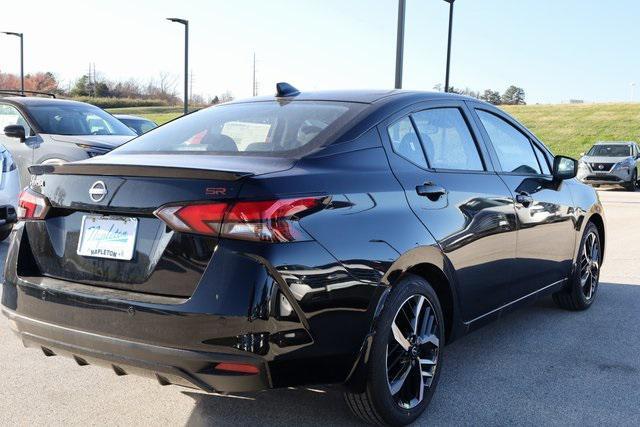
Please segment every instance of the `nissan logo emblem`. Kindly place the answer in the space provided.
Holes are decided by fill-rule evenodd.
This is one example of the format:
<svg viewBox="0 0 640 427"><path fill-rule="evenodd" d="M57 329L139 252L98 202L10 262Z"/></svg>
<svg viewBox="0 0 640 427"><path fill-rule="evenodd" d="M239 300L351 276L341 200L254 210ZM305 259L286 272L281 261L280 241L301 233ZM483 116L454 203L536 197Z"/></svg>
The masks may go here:
<svg viewBox="0 0 640 427"><path fill-rule="evenodd" d="M97 181L89 188L89 195L91 199L95 202L99 202L103 200L107 194L107 189L105 184L101 181Z"/></svg>
<svg viewBox="0 0 640 427"><path fill-rule="evenodd" d="M605 169L603 168L605 167L601 164L597 167L601 170Z"/></svg>

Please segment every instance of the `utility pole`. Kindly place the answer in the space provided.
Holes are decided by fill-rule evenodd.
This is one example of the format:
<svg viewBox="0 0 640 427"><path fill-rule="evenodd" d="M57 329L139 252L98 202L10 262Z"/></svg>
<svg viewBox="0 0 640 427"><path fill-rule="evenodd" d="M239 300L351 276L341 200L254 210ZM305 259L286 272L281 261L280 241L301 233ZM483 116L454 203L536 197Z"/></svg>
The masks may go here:
<svg viewBox="0 0 640 427"><path fill-rule="evenodd" d="M450 74L451 44L452 46L452 29L453 21L454 1L456 0L443 0L449 4L449 14L448 37L447 54L446 65L445 88L445 92L449 92L450 88L449 82Z"/></svg>
<svg viewBox="0 0 640 427"><path fill-rule="evenodd" d="M189 24L188 20L177 18L165 18L169 21L179 23L185 26L185 35L184 39L185 43L184 56L184 114L188 114L188 78L189 70L188 65L189 31Z"/></svg>
<svg viewBox="0 0 640 427"><path fill-rule="evenodd" d="M395 89L402 89L403 61L404 42L405 24L405 18L406 0L399 0L398 11L397 41L396 52L395 84Z"/></svg>
<svg viewBox="0 0 640 427"><path fill-rule="evenodd" d="M87 82L87 86L89 94L90 98L91 97L93 96L92 81L92 65L93 64L89 63L88 73L87 78L88 76Z"/></svg>
<svg viewBox="0 0 640 427"><path fill-rule="evenodd" d="M193 91L194 75L193 70L191 70L190 77L190 81L189 100L192 101L193 101Z"/></svg>
<svg viewBox="0 0 640 427"><path fill-rule="evenodd" d="M256 73L256 56L254 51L253 56L253 78L252 91L252 95L253 97L257 96L257 92Z"/></svg>
<svg viewBox="0 0 640 427"><path fill-rule="evenodd" d="M25 85L24 74L24 56L23 41L24 37L23 33L11 32L1 32L7 35L10 35L15 36L20 38L20 64L21 86L21 91L24 96Z"/></svg>

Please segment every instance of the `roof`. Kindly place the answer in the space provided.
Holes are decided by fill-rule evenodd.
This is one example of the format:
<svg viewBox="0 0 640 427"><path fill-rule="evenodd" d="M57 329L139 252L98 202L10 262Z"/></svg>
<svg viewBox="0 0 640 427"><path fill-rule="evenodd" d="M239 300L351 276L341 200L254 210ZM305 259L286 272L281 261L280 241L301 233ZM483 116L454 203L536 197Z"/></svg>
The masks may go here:
<svg viewBox="0 0 640 427"><path fill-rule="evenodd" d="M635 142L633 141L599 141L594 144L595 145L628 145L635 144Z"/></svg>
<svg viewBox="0 0 640 427"><path fill-rule="evenodd" d="M345 90L300 92L297 96L281 98L280 99L302 100L309 101L313 100L320 101L354 102L359 103L373 103L391 97L397 98L422 97L433 99L471 99L471 98L452 93L419 91L395 89L390 90ZM276 99L275 95L266 96L262 96L233 101L233 103L241 103L261 101L270 101Z"/></svg>
<svg viewBox="0 0 640 427"><path fill-rule="evenodd" d="M0 98L0 101L8 101L12 103L19 104L27 106L42 105L92 105L86 103L65 99L34 97L10 96Z"/></svg>

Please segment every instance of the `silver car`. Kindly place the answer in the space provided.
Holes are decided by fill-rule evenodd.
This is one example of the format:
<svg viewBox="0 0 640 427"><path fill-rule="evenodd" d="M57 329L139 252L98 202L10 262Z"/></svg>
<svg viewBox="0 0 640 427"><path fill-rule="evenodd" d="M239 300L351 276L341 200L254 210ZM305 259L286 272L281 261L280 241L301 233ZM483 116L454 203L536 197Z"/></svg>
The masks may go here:
<svg viewBox="0 0 640 427"><path fill-rule="evenodd" d="M598 142L585 154L580 158L577 178L584 183L596 186L605 185L617 185L622 186L630 191L635 191L638 179L638 169L640 161L640 150L636 142Z"/></svg>
<svg viewBox="0 0 640 427"><path fill-rule="evenodd" d="M57 164L85 159L106 153L135 137L135 133L125 125L110 114L95 106L76 101L24 96L0 97L0 142L11 154L19 172L21 189L28 185L30 176L28 166L36 164Z"/></svg>

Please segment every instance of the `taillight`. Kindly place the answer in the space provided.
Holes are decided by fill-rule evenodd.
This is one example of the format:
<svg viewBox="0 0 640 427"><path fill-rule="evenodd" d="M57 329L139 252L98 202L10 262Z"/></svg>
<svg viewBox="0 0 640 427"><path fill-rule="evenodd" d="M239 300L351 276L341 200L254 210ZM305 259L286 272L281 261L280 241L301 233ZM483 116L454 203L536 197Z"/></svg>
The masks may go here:
<svg viewBox="0 0 640 427"><path fill-rule="evenodd" d="M229 204L218 202L165 206L156 211L155 215L161 219L174 230L179 231L245 240L275 242L288 242L306 240L311 239L298 224L300 217L316 211L324 205L324 198L318 197L297 198L262 201L243 201Z"/></svg>
<svg viewBox="0 0 640 427"><path fill-rule="evenodd" d="M196 204L180 206L169 206L161 208L155 212L155 215L161 219L174 230L184 232L188 232L209 235L219 235L221 225L228 207L227 203L208 203L206 204Z"/></svg>
<svg viewBox="0 0 640 427"><path fill-rule="evenodd" d="M21 192L18 200L17 215L19 220L41 220L45 218L49 208L49 204L46 197L28 188L27 188Z"/></svg>

